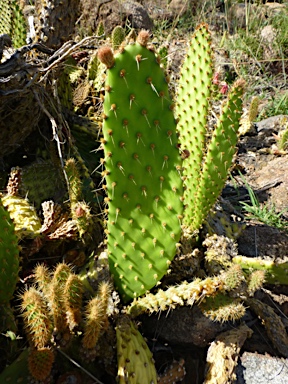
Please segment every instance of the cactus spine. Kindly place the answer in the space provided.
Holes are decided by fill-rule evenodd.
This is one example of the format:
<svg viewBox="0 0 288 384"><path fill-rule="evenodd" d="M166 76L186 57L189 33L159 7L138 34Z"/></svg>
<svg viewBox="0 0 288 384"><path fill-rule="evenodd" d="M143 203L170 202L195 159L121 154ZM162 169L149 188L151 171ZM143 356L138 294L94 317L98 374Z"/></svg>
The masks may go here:
<svg viewBox="0 0 288 384"><path fill-rule="evenodd" d="M184 186L184 201L185 207L183 224L190 229L192 233L199 230L209 211L214 204L224 185L235 151L237 139L237 134L242 107L242 96L245 83L241 80L236 81L229 93L227 102L223 107L222 113L208 143L206 138L207 132L207 115L211 90L212 75L211 66L212 60L210 44L211 40L207 25L202 23L196 31L193 37L185 60L183 64L178 90L177 105L176 109L179 121L178 128L180 139L181 149L185 158L183 162Z"/></svg>
<svg viewBox="0 0 288 384"><path fill-rule="evenodd" d="M147 48L148 33L141 31L138 37L138 42L123 48L115 57L109 47L104 47L98 52L100 60L106 64L107 68L106 92L104 104L105 120L103 126L103 141L105 170L101 173L106 180L107 200L109 207L108 222L106 231L110 266L116 285L125 301L142 294L153 287L164 275L176 252L176 245L180 236L180 218L182 214L182 183L179 175L180 159L177 148L176 125L173 114L173 105L169 96L167 83L154 53Z"/></svg>

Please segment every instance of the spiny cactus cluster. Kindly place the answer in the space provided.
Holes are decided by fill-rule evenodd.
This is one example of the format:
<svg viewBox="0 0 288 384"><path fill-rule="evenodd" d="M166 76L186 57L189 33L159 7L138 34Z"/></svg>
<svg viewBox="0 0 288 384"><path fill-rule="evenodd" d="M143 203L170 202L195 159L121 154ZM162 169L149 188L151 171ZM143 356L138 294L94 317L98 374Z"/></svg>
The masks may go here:
<svg viewBox="0 0 288 384"><path fill-rule="evenodd" d="M77 275L73 273L70 267L64 263L59 263L52 275L44 265L38 265L34 271L34 277L36 285L29 288L22 295L22 301L21 308L26 332L30 347L29 358L29 369L32 376L38 380L44 380L51 372L55 354L54 345L60 342L60 346L66 346L70 342L75 329L82 327L83 331L82 345L84 350L89 352L94 349L101 334L105 329L107 321L107 312L108 302L111 292L111 288L109 283L102 283L99 287L98 294L87 303L85 311L82 307L84 303L82 299L84 288L81 280Z"/></svg>

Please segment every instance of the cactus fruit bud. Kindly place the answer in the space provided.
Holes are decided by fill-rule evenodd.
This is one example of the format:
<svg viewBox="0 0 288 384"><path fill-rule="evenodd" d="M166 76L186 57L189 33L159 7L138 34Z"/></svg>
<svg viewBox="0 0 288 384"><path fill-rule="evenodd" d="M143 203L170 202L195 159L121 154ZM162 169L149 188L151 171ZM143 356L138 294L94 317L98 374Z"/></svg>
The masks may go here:
<svg viewBox="0 0 288 384"><path fill-rule="evenodd" d="M258 270L254 271L252 271L248 278L247 293L252 297L256 291L262 287L265 281L265 271L260 270L256 271Z"/></svg>
<svg viewBox="0 0 288 384"><path fill-rule="evenodd" d="M115 61L113 52L111 48L109 47L101 47L98 51L98 57L101 62L106 65L107 68L112 68L114 65Z"/></svg>
<svg viewBox="0 0 288 384"><path fill-rule="evenodd" d="M147 47L147 46L149 39L149 31L145 30L141 30L138 35L136 40L141 46L146 47Z"/></svg>

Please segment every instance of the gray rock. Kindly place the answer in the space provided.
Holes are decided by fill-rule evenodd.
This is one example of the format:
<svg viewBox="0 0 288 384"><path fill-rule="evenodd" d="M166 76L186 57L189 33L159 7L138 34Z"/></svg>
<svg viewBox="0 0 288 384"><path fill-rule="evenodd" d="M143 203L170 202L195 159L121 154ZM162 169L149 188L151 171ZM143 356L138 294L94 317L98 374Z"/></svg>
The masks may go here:
<svg viewBox="0 0 288 384"><path fill-rule="evenodd" d="M268 355L261 355L256 353L244 352L241 358L236 370L237 378L236 384L287 384L288 380L288 359L272 357Z"/></svg>

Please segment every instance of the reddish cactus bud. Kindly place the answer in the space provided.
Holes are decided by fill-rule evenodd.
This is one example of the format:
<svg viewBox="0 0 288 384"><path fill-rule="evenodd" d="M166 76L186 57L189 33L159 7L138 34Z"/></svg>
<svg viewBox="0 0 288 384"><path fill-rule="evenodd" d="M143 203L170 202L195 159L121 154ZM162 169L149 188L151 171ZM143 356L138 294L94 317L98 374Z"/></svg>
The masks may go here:
<svg viewBox="0 0 288 384"><path fill-rule="evenodd" d="M114 65L115 61L112 49L110 47L104 46L106 47L101 47L98 51L98 57L101 62L107 66L107 68L112 68Z"/></svg>

